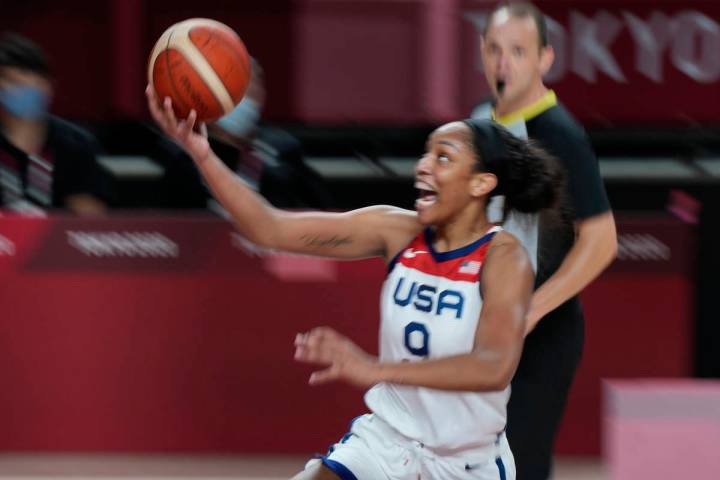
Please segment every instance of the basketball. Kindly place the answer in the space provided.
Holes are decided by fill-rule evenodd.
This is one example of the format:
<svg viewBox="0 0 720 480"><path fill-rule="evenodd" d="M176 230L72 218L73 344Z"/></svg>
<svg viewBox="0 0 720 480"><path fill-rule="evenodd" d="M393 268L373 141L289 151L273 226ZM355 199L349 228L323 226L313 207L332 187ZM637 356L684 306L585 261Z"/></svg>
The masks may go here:
<svg viewBox="0 0 720 480"><path fill-rule="evenodd" d="M212 121L230 112L241 101L249 82L251 70L250 59L245 46L241 39L230 27L211 19L194 18L174 24L163 33L153 48L148 65L148 81L154 88L160 100L170 96L175 114L180 119L185 119L193 108L197 113L199 121Z"/></svg>

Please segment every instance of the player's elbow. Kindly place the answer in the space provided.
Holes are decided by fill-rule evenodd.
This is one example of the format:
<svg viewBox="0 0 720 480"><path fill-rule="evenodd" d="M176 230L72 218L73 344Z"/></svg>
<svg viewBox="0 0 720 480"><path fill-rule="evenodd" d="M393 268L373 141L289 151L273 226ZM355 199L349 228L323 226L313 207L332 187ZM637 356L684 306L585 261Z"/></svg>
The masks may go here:
<svg viewBox="0 0 720 480"><path fill-rule="evenodd" d="M480 385L474 390L478 392L489 391L502 391L509 386L512 379L512 374L505 374L500 372L492 378Z"/></svg>
<svg viewBox="0 0 720 480"><path fill-rule="evenodd" d="M492 384L491 386L493 391L499 391L503 390L509 386L516 371L519 357L517 359L513 358L508 358L504 360L498 369Z"/></svg>
<svg viewBox="0 0 720 480"><path fill-rule="evenodd" d="M486 391L501 391L508 387L515 373L520 357L520 346L514 352L509 350L504 352L476 352L476 358L479 365L474 369L476 373L473 385L468 389L479 392Z"/></svg>
<svg viewBox="0 0 720 480"><path fill-rule="evenodd" d="M515 371L515 367L504 367L499 365L497 369L489 375L485 375L481 378L477 378L475 383L470 390L480 392L502 391L509 386Z"/></svg>

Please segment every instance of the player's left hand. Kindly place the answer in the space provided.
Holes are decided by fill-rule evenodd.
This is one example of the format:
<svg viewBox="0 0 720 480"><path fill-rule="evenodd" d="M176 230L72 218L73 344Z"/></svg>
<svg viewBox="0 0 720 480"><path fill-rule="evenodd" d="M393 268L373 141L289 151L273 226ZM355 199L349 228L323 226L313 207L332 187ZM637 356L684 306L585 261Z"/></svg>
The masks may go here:
<svg viewBox="0 0 720 480"><path fill-rule="evenodd" d="M348 338L328 327L318 327L305 333L297 334L295 341L295 359L302 362L323 365L329 368L312 373L309 380L310 385L317 385L339 380L343 380L356 386L366 388L378 383L378 359L368 354Z"/></svg>

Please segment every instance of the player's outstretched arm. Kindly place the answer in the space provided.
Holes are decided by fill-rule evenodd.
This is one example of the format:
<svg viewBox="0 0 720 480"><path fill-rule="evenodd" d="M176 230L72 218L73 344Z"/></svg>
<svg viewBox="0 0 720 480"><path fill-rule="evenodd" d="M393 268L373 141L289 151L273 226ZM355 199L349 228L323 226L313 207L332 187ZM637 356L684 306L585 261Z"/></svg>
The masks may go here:
<svg viewBox="0 0 720 480"><path fill-rule="evenodd" d="M391 257L413 238L421 228L414 212L388 206L376 206L344 213L308 212L289 212L274 208L228 168L213 152L209 144L205 125L201 123L197 129L195 123L197 116L193 110L186 120L176 120L169 97L165 98L161 105L152 87L148 86L147 91L149 109L155 121L166 134L182 146L191 156L217 199L231 215L241 234L255 244L264 247L298 253L339 258L361 258L375 256Z"/></svg>
<svg viewBox="0 0 720 480"><path fill-rule="evenodd" d="M309 383L317 384L340 380L363 387L384 382L455 391L502 391L510 382L519 362L524 338L525 319L533 289L534 278L530 261L525 250L517 240L507 234L498 234L486 257L481 280L483 307L476 332L474 349L471 353L417 362L382 363L367 354L345 337L325 326L300 335L295 340L295 360L327 366L324 370L313 373Z"/></svg>

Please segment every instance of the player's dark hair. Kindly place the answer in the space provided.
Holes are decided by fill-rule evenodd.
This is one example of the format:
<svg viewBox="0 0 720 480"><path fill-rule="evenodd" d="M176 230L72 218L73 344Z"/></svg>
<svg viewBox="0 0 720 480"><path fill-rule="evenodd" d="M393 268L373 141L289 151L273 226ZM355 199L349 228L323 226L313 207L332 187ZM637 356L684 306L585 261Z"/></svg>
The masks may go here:
<svg viewBox="0 0 720 480"><path fill-rule="evenodd" d="M488 29L492 22L494 16L501 10L506 9L510 16L516 18L532 18L537 27L539 44L541 48L548 46L548 31L545 16L536 6L528 2L514 2L504 2L495 7L488 16L483 33L483 38L486 34Z"/></svg>
<svg viewBox="0 0 720 480"><path fill-rule="evenodd" d="M558 160L532 141L519 138L494 121L488 120L469 119L464 121L471 131L470 141L477 156L476 170L495 174L498 180L497 186L490 195L505 195L505 211L514 210L525 213L531 213L558 206L564 179Z"/></svg>
<svg viewBox="0 0 720 480"><path fill-rule="evenodd" d="M9 32L5 32L0 37L0 67L11 67L29 71L40 75L44 77L50 77L50 72L49 65L45 54L41 48L29 39L21 35Z"/></svg>

